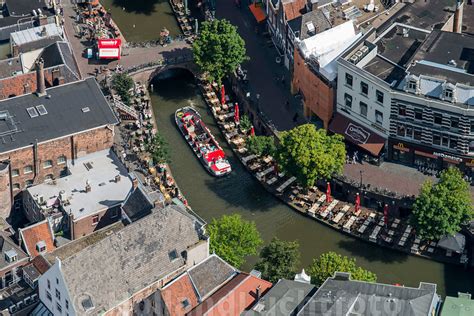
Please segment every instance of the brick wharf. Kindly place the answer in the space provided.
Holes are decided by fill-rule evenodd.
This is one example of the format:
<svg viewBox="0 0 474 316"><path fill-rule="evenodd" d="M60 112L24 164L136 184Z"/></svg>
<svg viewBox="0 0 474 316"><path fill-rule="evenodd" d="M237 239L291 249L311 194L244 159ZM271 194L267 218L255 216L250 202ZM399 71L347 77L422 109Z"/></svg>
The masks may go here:
<svg viewBox="0 0 474 316"><path fill-rule="evenodd" d="M117 119L94 78L84 80L47 89L39 90L35 93L16 97L0 101L0 216L8 217L14 197L26 187L59 177L66 172L67 162L94 152L110 148L113 143L113 130L112 126L118 123Z"/></svg>

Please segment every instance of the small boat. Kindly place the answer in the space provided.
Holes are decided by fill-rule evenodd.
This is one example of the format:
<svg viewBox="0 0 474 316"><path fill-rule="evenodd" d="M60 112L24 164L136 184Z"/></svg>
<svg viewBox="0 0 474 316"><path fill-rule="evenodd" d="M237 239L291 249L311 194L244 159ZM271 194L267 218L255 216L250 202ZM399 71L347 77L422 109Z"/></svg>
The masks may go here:
<svg viewBox="0 0 474 316"><path fill-rule="evenodd" d="M188 143L207 171L214 176L223 176L229 174L232 170L230 163L226 158L224 152L207 127L202 120L200 115L195 108L191 106L187 106L179 109L175 112L175 121L179 129Z"/></svg>

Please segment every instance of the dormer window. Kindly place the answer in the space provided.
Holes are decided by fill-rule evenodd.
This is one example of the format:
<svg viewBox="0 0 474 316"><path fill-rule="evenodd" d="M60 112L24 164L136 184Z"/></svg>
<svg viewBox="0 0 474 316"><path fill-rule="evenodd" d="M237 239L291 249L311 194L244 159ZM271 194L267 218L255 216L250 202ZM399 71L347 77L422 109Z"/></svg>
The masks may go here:
<svg viewBox="0 0 474 316"><path fill-rule="evenodd" d="M42 253L46 251L46 245L45 241L41 240L43 241L39 241L36 245L36 250L40 253Z"/></svg>
<svg viewBox="0 0 474 316"><path fill-rule="evenodd" d="M444 91L444 95L445 99L452 99L453 95L453 90L449 89L447 89Z"/></svg>
<svg viewBox="0 0 474 316"><path fill-rule="evenodd" d="M445 83L443 86L443 92L441 98L446 101L454 102L455 100L454 95L455 87L454 85L449 83Z"/></svg>
<svg viewBox="0 0 474 316"><path fill-rule="evenodd" d="M18 254L17 253L15 250L12 249L5 252L5 258L7 262L12 263L17 261Z"/></svg>
<svg viewBox="0 0 474 316"><path fill-rule="evenodd" d="M413 80L409 80L407 84L407 89L410 91L415 92L417 89L417 81L412 79Z"/></svg>

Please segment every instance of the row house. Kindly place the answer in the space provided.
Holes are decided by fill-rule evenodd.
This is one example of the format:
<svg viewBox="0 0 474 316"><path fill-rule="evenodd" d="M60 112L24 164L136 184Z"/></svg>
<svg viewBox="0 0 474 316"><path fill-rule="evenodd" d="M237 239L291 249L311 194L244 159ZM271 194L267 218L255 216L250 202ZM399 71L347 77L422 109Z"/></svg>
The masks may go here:
<svg viewBox="0 0 474 316"><path fill-rule="evenodd" d="M367 31L359 41L338 60L337 112L329 128L333 131L344 135L347 141L366 154L380 158L384 156L390 160L417 167L438 170L454 165L463 170L468 177L473 177L474 157L474 71L469 59L474 47L474 36L450 31L436 30L426 30L396 22L379 34L373 29Z"/></svg>

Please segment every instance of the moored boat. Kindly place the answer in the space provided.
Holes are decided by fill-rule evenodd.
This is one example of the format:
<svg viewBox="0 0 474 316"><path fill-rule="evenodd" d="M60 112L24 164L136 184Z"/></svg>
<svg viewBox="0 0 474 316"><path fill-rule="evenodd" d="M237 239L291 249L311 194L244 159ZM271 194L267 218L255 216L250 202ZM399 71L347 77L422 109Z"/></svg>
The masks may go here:
<svg viewBox="0 0 474 316"><path fill-rule="evenodd" d="M214 176L222 176L230 173L232 170L230 163L226 158L224 152L201 118L196 109L191 106L186 106L175 111L175 121L178 128L202 164L209 173Z"/></svg>

